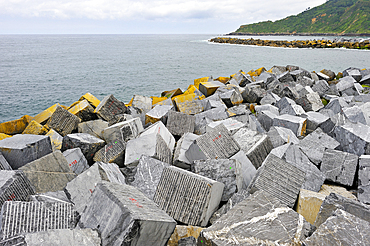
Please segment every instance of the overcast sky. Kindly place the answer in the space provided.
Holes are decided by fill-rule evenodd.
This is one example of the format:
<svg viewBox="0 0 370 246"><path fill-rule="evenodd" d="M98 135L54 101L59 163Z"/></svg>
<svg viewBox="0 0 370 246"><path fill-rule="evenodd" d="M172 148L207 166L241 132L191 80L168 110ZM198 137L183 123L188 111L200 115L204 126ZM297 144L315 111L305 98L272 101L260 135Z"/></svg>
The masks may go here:
<svg viewBox="0 0 370 246"><path fill-rule="evenodd" d="M192 0L0 0L0 34L26 33L75 34L95 33L110 34L168 34L187 33L222 34L234 31L242 24L248 24L268 20L277 20L287 16L300 13L309 7L313 7L323 4L326 0L267 0L263 1L253 0L204 0L200 1Z"/></svg>

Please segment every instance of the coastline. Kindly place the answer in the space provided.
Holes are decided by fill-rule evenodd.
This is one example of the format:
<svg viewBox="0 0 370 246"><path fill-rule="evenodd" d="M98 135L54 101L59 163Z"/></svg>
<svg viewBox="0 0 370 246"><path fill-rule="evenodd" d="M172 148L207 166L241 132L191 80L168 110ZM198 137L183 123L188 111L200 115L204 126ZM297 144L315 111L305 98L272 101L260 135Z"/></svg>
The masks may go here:
<svg viewBox="0 0 370 246"><path fill-rule="evenodd" d="M236 32L232 32L224 35L227 36L250 36L248 35L255 36L336 36L355 37L370 37L370 33L246 33Z"/></svg>

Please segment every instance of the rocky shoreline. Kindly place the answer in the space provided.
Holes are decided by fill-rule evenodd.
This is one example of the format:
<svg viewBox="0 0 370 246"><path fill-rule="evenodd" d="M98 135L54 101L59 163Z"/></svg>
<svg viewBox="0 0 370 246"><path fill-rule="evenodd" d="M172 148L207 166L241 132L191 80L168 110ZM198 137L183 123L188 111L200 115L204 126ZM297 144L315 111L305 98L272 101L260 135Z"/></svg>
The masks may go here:
<svg viewBox="0 0 370 246"><path fill-rule="evenodd" d="M232 32L225 35L230 36L247 36L245 35L254 36L334 36L353 37L370 37L370 33L252 33L236 32Z"/></svg>
<svg viewBox="0 0 370 246"><path fill-rule="evenodd" d="M265 40L249 38L250 39L230 38L221 37L217 37L209 40L209 42L220 43L236 44L243 45L268 46L272 47L295 48L340 48L355 49L359 49L370 50L370 38L365 39L361 38L337 38L333 40L322 39L316 40L296 40L292 41L282 40Z"/></svg>
<svg viewBox="0 0 370 246"><path fill-rule="evenodd" d="M241 70L230 76L214 78L210 76L196 79L184 92L179 88L164 91L157 96L134 95L131 101L124 103L111 94L100 100L88 92L70 106L55 104L34 116L25 115L19 119L0 124L0 203L1 209L0 245L152 245L186 246L205 245L345 245L368 245L370 235L370 69L348 68L340 72L323 69L319 72L308 71L298 66L274 66L268 70L263 67L247 72Z"/></svg>

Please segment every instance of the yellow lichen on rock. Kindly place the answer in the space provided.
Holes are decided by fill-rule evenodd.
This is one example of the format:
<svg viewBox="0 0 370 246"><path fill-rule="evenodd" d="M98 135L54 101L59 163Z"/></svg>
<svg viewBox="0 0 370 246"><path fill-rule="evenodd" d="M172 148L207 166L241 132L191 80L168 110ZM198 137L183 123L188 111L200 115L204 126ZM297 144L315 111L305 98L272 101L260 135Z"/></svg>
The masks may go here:
<svg viewBox="0 0 370 246"><path fill-rule="evenodd" d="M262 72L265 72L267 70L263 67L260 68L256 70L255 69L255 73L257 74L258 77Z"/></svg>
<svg viewBox="0 0 370 246"><path fill-rule="evenodd" d="M45 135L50 137L51 144L53 149L53 151L60 150L61 150L63 137L55 131L52 129Z"/></svg>
<svg viewBox="0 0 370 246"><path fill-rule="evenodd" d="M176 97L175 96L183 94L182 90L179 88L169 91L165 91L161 93L162 98L163 97L170 98Z"/></svg>
<svg viewBox="0 0 370 246"><path fill-rule="evenodd" d="M55 111L57 107L58 106L62 106L58 103L57 103L38 114L34 117L34 120L39 123L42 124L46 123L46 122Z"/></svg>
<svg viewBox="0 0 370 246"><path fill-rule="evenodd" d="M2 140L6 138L13 137L11 135L3 134L5 133L0 133L0 140Z"/></svg>
<svg viewBox="0 0 370 246"><path fill-rule="evenodd" d="M32 120L27 126L23 132L21 133L24 134L42 135L43 135L47 133L46 128L42 127L44 126L34 120Z"/></svg>
<svg viewBox="0 0 370 246"><path fill-rule="evenodd" d="M3 133L9 135L19 134L23 132L29 123L30 122L33 120L33 117L26 115L18 119L6 122L0 123L0 133Z"/></svg>
<svg viewBox="0 0 370 246"><path fill-rule="evenodd" d="M152 98L152 106L156 105L156 104L165 100L169 98L165 97L160 97L152 96L149 98Z"/></svg>
<svg viewBox="0 0 370 246"><path fill-rule="evenodd" d="M200 97L194 93L190 94L186 94L179 95L175 97L172 99L177 108L178 111L187 114L191 115L199 113L203 111L204 109L203 105L197 101L204 99L205 97L204 95Z"/></svg>
<svg viewBox="0 0 370 246"><path fill-rule="evenodd" d="M204 77L196 79L194 79L194 84L197 89L199 89L199 84L202 82L208 82L212 80L212 76L208 77Z"/></svg>
<svg viewBox="0 0 370 246"><path fill-rule="evenodd" d="M303 216L307 221L313 225L316 219L318 213L320 209L322 202L326 199L326 195L311 191L303 189L301 189L299 194L297 208L297 212Z"/></svg>
<svg viewBox="0 0 370 246"><path fill-rule="evenodd" d="M230 79L229 77L219 77L214 80L216 80L221 82L222 83L226 84ZM244 73L243 71L242 73Z"/></svg>
<svg viewBox="0 0 370 246"><path fill-rule="evenodd" d="M343 187L340 186L323 184L319 192L319 193L324 195L327 196L331 193L335 193L342 196L350 199L357 200L356 196Z"/></svg>
<svg viewBox="0 0 370 246"><path fill-rule="evenodd" d="M213 82L201 82L199 85L199 89L204 95L208 97L209 96L213 94L222 84L223 86L223 84L217 81L216 82L212 81Z"/></svg>
<svg viewBox="0 0 370 246"><path fill-rule="evenodd" d="M100 100L98 99L90 93L89 92L87 93L80 98L79 101L82 101L86 99L91 105L94 109L95 108L100 104Z"/></svg>
<svg viewBox="0 0 370 246"><path fill-rule="evenodd" d="M178 246L178 242L180 239L192 236L197 239L198 239L199 236L201 232L204 228L200 227L192 226L177 225L174 231L169 240L167 245L170 246Z"/></svg>

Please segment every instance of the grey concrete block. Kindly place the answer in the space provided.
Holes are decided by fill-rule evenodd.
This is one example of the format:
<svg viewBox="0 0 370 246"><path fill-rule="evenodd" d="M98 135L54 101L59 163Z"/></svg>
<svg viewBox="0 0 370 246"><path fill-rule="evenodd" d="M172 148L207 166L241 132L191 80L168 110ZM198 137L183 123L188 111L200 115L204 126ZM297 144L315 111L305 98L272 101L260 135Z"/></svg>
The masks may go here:
<svg viewBox="0 0 370 246"><path fill-rule="evenodd" d="M141 120L137 117L132 119L125 121L117 123L104 129L103 128L102 134L103 138L106 142L110 142L115 140L118 139L125 141L136 138L144 129Z"/></svg>
<svg viewBox="0 0 370 246"><path fill-rule="evenodd" d="M146 113L146 122L150 122L155 123L155 122L161 120L165 125L167 122L169 112L175 110L175 107L172 105L156 105L155 107L150 110Z"/></svg>
<svg viewBox="0 0 370 246"><path fill-rule="evenodd" d="M276 75L266 72L262 72L256 79L256 81L261 81L261 79L266 86L275 80L276 80Z"/></svg>
<svg viewBox="0 0 370 246"><path fill-rule="evenodd" d="M301 171L300 169L273 155L268 155L262 165L257 171L257 172L253 179L249 185L247 190L251 193L253 193L258 190L262 190L270 194L280 200L284 204L290 207L293 207L295 203L305 178L305 172Z"/></svg>
<svg viewBox="0 0 370 246"><path fill-rule="evenodd" d="M94 109L86 99L83 100L79 102L75 105L69 108L68 107L68 112L69 112L75 115L83 121L88 121L97 119L97 115L94 113Z"/></svg>
<svg viewBox="0 0 370 246"><path fill-rule="evenodd" d="M322 80L329 81L330 79L331 78L327 75L321 72L316 72L316 73L320 80Z"/></svg>
<svg viewBox="0 0 370 246"><path fill-rule="evenodd" d="M296 78L296 82L303 86L308 86L312 87L314 85L315 81L311 78L304 76L300 77L302 76L300 76Z"/></svg>
<svg viewBox="0 0 370 246"><path fill-rule="evenodd" d="M80 213L82 213L93 192L95 188L97 183L104 181L112 182L121 184L125 184L125 179L123 175L116 164L112 163L107 163L97 162L88 169L66 184L64 190L68 197L75 205L75 210Z"/></svg>
<svg viewBox="0 0 370 246"><path fill-rule="evenodd" d="M144 136L152 134L157 134L161 135L161 136L170 150L173 152L176 141L174 137L167 128L161 121L159 121L145 129L145 131L140 134L140 136Z"/></svg>
<svg viewBox="0 0 370 246"><path fill-rule="evenodd" d="M50 129L46 135L45 133L45 136L49 136L50 138L51 143L53 151L60 150L61 150L63 138L61 135L52 129Z"/></svg>
<svg viewBox="0 0 370 246"><path fill-rule="evenodd" d="M252 163L248 158L244 152L243 149L236 154L229 158L232 159L237 160L236 166L239 167L240 165L240 173L238 173L237 178L237 184L238 190L246 189L256 173L256 169Z"/></svg>
<svg viewBox="0 0 370 246"><path fill-rule="evenodd" d="M63 138L62 147L62 151L64 151L68 149L76 148L80 148L82 152L87 160L89 165L93 165L93 158L96 152L103 147L104 147L105 143L102 139L98 138L86 133L75 133L73 134L69 134Z"/></svg>
<svg viewBox="0 0 370 246"><path fill-rule="evenodd" d="M262 191L258 191L236 205L211 226L202 231L198 240L198 245L232 245L236 244L245 245L290 245L299 244L300 241L305 239L311 233L311 226L304 218L292 209L287 207L276 198Z"/></svg>
<svg viewBox="0 0 370 246"><path fill-rule="evenodd" d="M178 141L176 145L176 146L173 159L173 165L182 168L186 170L190 170L190 168L191 162L187 159L185 154L194 140L196 140L199 136L189 132L183 135Z"/></svg>
<svg viewBox="0 0 370 246"><path fill-rule="evenodd" d="M0 170L13 170L6 159L5 158L1 152L0 153Z"/></svg>
<svg viewBox="0 0 370 246"><path fill-rule="evenodd" d="M370 154L370 127L366 125L360 123L354 124L348 122L345 124L340 126L336 126L333 131L333 136L340 144L341 149L344 151L355 154L359 156L365 154Z"/></svg>
<svg viewBox="0 0 370 246"><path fill-rule="evenodd" d="M325 223L321 224L319 228L308 238L304 241L302 245L307 246L312 246L343 245L367 245L370 241L370 223L343 210L337 209L333 214Z"/></svg>
<svg viewBox="0 0 370 246"><path fill-rule="evenodd" d="M229 115L226 108L222 107L217 107L219 108L214 108L201 113L195 115L195 127L194 132L197 134L202 134L204 133L200 133L200 125L202 125L201 122L205 119L209 120L208 121L212 120L214 121L221 120L225 119L229 117Z"/></svg>
<svg viewBox="0 0 370 246"><path fill-rule="evenodd" d="M271 92L267 92L267 94L260 100L260 104L263 105L269 105L267 104L275 105L277 101L279 101L281 98L277 95L276 94Z"/></svg>
<svg viewBox="0 0 370 246"><path fill-rule="evenodd" d="M366 121L366 125L370 126L370 102L367 102L359 106L363 113Z"/></svg>
<svg viewBox="0 0 370 246"><path fill-rule="evenodd" d="M289 115L285 114L286 115L281 115L274 118L273 121L273 126L284 127L293 131L297 137L299 136L303 136L305 135L307 120L303 118L296 116Z"/></svg>
<svg viewBox="0 0 370 246"><path fill-rule="evenodd" d="M220 124L210 131L196 139L190 146L185 155L187 159L191 162L195 160L218 159L227 159L237 153L240 149L238 144L223 124Z"/></svg>
<svg viewBox="0 0 370 246"><path fill-rule="evenodd" d="M312 111L308 111L303 117L304 117L308 120L307 121L306 131L308 134L314 131L319 127L325 128L325 126L331 123L330 117L327 116L321 113ZM331 126L334 127L334 125Z"/></svg>
<svg viewBox="0 0 370 246"><path fill-rule="evenodd" d="M216 121L209 123L206 127L206 132L209 131L210 131L216 127L217 126L221 124L223 124L231 134L235 133L236 131L245 126L245 124L241 122L231 118L228 118L228 119Z"/></svg>
<svg viewBox="0 0 370 246"><path fill-rule="evenodd" d="M345 77L349 76L353 78L357 81L360 81L362 77L361 69L357 68L350 67L350 68L345 69L343 72L343 77Z"/></svg>
<svg viewBox="0 0 370 246"><path fill-rule="evenodd" d="M133 186L104 182L97 185L88 203L86 208L82 214L79 223L79 228L87 228L98 229L102 240L102 245L165 245L175 228L176 222L162 210L158 208L154 202L145 196Z"/></svg>
<svg viewBox="0 0 370 246"><path fill-rule="evenodd" d="M370 74L369 74L365 76L358 82L361 84L369 85L370 83Z"/></svg>
<svg viewBox="0 0 370 246"><path fill-rule="evenodd" d="M205 107L205 102L201 101L203 100L198 100L199 98L197 97L195 98L193 98L190 100L179 98L175 98L174 100L176 107L178 111L186 114L193 115L203 112Z"/></svg>
<svg viewBox="0 0 370 246"><path fill-rule="evenodd" d="M67 183L76 177L76 175L69 166L69 165L66 159L60 151L57 151L31 162L20 168L24 173L26 177L30 180L31 184L35 187L35 191L38 193L44 193L46 192L63 190L63 189Z"/></svg>
<svg viewBox="0 0 370 246"><path fill-rule="evenodd" d="M353 77L349 76L348 76L341 78L337 84L336 83L336 88L338 92L339 92L341 96L348 95L346 96L358 95L358 94L354 86L354 83L356 83L356 81Z"/></svg>
<svg viewBox="0 0 370 246"><path fill-rule="evenodd" d="M178 136L182 136L186 133L192 133L194 132L195 122L195 116L191 115L188 115L184 113L174 111L170 111L168 115L167 125L166 126L169 131L172 135Z"/></svg>
<svg viewBox="0 0 370 246"><path fill-rule="evenodd" d="M210 217L217 209L221 199L224 187L224 184L179 168L171 166L165 168L163 172L155 194L154 199L160 209L162 209L173 218L189 225L202 226L206 226Z"/></svg>
<svg viewBox="0 0 370 246"><path fill-rule="evenodd" d="M296 105L295 101L287 97L282 97L281 99L277 101L275 105L279 110L279 112L280 112L285 108L289 106Z"/></svg>
<svg viewBox="0 0 370 246"><path fill-rule="evenodd" d="M324 108L324 106L318 93L317 92L313 92L305 95L302 97L296 100L296 103L302 106L302 108L306 111L315 111L315 112L321 109L322 108Z"/></svg>
<svg viewBox="0 0 370 246"><path fill-rule="evenodd" d="M134 177L134 181L129 184L135 187L139 190L145 195L152 200L153 200L155 193L157 187L161 177L163 171L165 167L170 166L170 164L166 163L144 155L142 155L137 166L136 172Z"/></svg>
<svg viewBox="0 0 370 246"><path fill-rule="evenodd" d="M358 195L358 200L363 203L370 204L370 155L361 155L359 159L358 181L358 192L357 197Z"/></svg>
<svg viewBox="0 0 370 246"><path fill-rule="evenodd" d="M263 111L268 111L276 115L279 115L279 108L275 106L268 104L264 105L257 105L254 107L257 114L261 113Z"/></svg>
<svg viewBox="0 0 370 246"><path fill-rule="evenodd" d="M106 121L110 122L111 120L115 121L116 116L126 113L127 109L124 103L117 99L111 94L111 95L106 96L95 109L94 112L95 113L100 117Z"/></svg>
<svg viewBox="0 0 370 246"><path fill-rule="evenodd" d="M230 90L230 91L220 94L220 96L221 100L225 103L227 107L233 107L233 106L241 104L243 102L243 98L239 90Z"/></svg>
<svg viewBox="0 0 370 246"><path fill-rule="evenodd" d="M74 229L77 221L76 214L73 209L73 205L69 203L56 203L36 202L6 201L3 205L1 211L1 234L3 240L12 236L55 229Z"/></svg>
<svg viewBox="0 0 370 246"><path fill-rule="evenodd" d="M277 76L277 80L282 83L285 83L294 82L294 78L293 77L290 73L291 72L287 71Z"/></svg>
<svg viewBox="0 0 370 246"><path fill-rule="evenodd" d="M17 169L28 163L48 154L52 152L52 148L49 136L34 135L28 134L17 134L10 138L6 138L0 141L0 151L13 169Z"/></svg>
<svg viewBox="0 0 370 246"><path fill-rule="evenodd" d="M258 85L253 85L255 86L250 86L246 87L244 91L242 93L243 102L246 103L259 103L266 94L266 91Z"/></svg>
<svg viewBox="0 0 370 246"><path fill-rule="evenodd" d="M78 175L80 174L89 168L88 162L87 161L80 148L75 148L71 149L68 149L63 152L63 154L67 161L69 165L69 166L76 175Z"/></svg>
<svg viewBox="0 0 370 246"><path fill-rule="evenodd" d="M260 123L266 132L268 132L273 125L273 119L278 115L271 112L272 111L263 110L258 113L257 118Z"/></svg>
<svg viewBox="0 0 370 246"><path fill-rule="evenodd" d="M353 123L355 123L359 122L365 125L367 124L367 122L365 118L364 112L362 111L360 107L356 106L352 106L352 107L343 108L343 113L346 118Z"/></svg>
<svg viewBox="0 0 370 246"><path fill-rule="evenodd" d="M287 128L282 127L272 126L268 132L267 135L268 135L273 147L274 148L278 147L286 143L290 143L291 142L295 144L299 144L299 140L293 132L293 131Z"/></svg>
<svg viewBox="0 0 370 246"><path fill-rule="evenodd" d="M246 155L251 162L257 170L259 168L265 159L273 148L272 144L268 136L267 135L263 135L246 153Z"/></svg>
<svg viewBox="0 0 370 246"><path fill-rule="evenodd" d="M334 114L341 113L343 112L343 108L349 106L347 102L342 98L337 98L330 100L330 101L325 107L325 109L329 109L333 111Z"/></svg>
<svg viewBox="0 0 370 246"><path fill-rule="evenodd" d="M96 162L114 163L118 165L119 167L123 167L124 165L124 156L126 147L126 143L123 141L119 139L116 140L111 142L110 142L102 148L95 153L93 160Z"/></svg>
<svg viewBox="0 0 370 246"><path fill-rule="evenodd" d="M101 119L97 119L99 120L95 120L79 123L78 126L78 132L81 133L87 133L96 137L99 138L103 139L102 132L105 128L107 128L109 123L108 122Z"/></svg>
<svg viewBox="0 0 370 246"><path fill-rule="evenodd" d="M320 169L325 175L327 180L348 186L352 186L354 179L358 162L358 156L354 154L349 153L336 150L327 149L324 153Z"/></svg>
<svg viewBox="0 0 370 246"><path fill-rule="evenodd" d="M317 92L320 96L323 96L330 88L329 84L324 80L319 80L317 81L316 81L314 85L312 87L313 91Z"/></svg>
<svg viewBox="0 0 370 246"><path fill-rule="evenodd" d="M360 202L342 196L335 193L332 193L326 197L321 206L318 214L315 221L314 225L317 228L327 220L332 214L335 210L340 209L344 210L349 213L366 221L370 222L370 206L364 204Z"/></svg>
<svg viewBox="0 0 370 246"><path fill-rule="evenodd" d="M144 96L140 95L134 95L133 99L132 106L140 109L144 111L144 112L148 112L152 107L152 99L149 97Z"/></svg>
<svg viewBox="0 0 370 246"><path fill-rule="evenodd" d="M281 115L288 114L286 115L299 116L306 113L306 111L301 107L303 106L295 104L293 105L288 105L283 109L280 112Z"/></svg>
<svg viewBox="0 0 370 246"><path fill-rule="evenodd" d="M300 141L299 146L300 148L306 155L315 165L319 166L323 158L324 153L326 149L335 149L339 147L340 143L322 131L321 128L317 128L315 131L308 135L303 139Z"/></svg>
<svg viewBox="0 0 370 246"><path fill-rule="evenodd" d="M0 170L0 206L2 206L5 201L27 201L29 196L35 194L35 190L28 179L23 172L18 170L16 171L4 170Z"/></svg>
<svg viewBox="0 0 370 246"><path fill-rule="evenodd" d="M55 191L57 192L52 192L40 193L33 195L29 196L28 202L59 202L63 203L63 202L67 203L71 203L71 202L64 191Z"/></svg>
<svg viewBox="0 0 370 246"><path fill-rule="evenodd" d="M81 119L74 115L69 112L63 108L59 106L58 105L56 109L54 112L50 117L50 118L46 124L48 128L51 128L58 132L58 133L64 137L68 134L72 133L72 131L78 128L78 125L81 121Z"/></svg>

